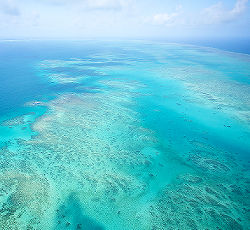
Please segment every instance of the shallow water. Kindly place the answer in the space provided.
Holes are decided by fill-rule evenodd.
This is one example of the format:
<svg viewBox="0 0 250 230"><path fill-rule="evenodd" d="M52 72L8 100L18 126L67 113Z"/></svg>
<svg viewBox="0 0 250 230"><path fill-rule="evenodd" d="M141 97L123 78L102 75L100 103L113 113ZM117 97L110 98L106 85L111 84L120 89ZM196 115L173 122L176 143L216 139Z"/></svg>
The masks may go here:
<svg viewBox="0 0 250 230"><path fill-rule="evenodd" d="M249 56L212 49L183 45L139 42L112 42L90 41L55 42L26 41L21 42L0 42L0 49L0 136L0 229L113 229L118 230L137 229L249 229L249 170L250 128L250 60Z"/></svg>

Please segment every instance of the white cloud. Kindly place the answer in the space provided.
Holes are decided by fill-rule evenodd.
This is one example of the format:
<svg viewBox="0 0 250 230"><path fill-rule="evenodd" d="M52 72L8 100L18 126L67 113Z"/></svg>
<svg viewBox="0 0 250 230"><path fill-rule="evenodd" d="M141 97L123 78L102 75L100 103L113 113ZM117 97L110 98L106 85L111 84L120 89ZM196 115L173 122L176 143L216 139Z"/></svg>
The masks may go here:
<svg viewBox="0 0 250 230"><path fill-rule="evenodd" d="M233 9L231 10L226 10L223 5L222 2L218 2L218 3L207 8L203 10L202 15L204 24L215 24L232 21L242 14L246 9L248 0L237 0Z"/></svg>
<svg viewBox="0 0 250 230"><path fill-rule="evenodd" d="M245 8L246 10L248 0L238 0L235 5L235 6L231 12L232 13L230 14L237 15L245 11Z"/></svg>
<svg viewBox="0 0 250 230"><path fill-rule="evenodd" d="M177 24L181 21L179 21L180 17L182 8L182 5L178 5L176 8L176 11L172 13L160 13L153 15L153 16L150 21L151 21L152 24L157 25L162 25L169 26Z"/></svg>
<svg viewBox="0 0 250 230"><path fill-rule="evenodd" d="M179 14L177 13L172 13L170 14L164 13L160 14L158 14L154 15L152 20L153 24L160 25L170 25L174 24L174 23L176 19Z"/></svg>
<svg viewBox="0 0 250 230"><path fill-rule="evenodd" d="M150 23L154 25L175 26L195 27L210 24L219 24L229 22L236 20L243 14L247 7L248 0L236 0L234 7L230 10L231 9L226 9L223 3L219 2L211 6L204 9L200 12L195 12L191 14L191 13L182 9L184 8L180 5L176 7L176 11L171 13L159 13L154 15L149 19L144 20L146 23Z"/></svg>
<svg viewBox="0 0 250 230"><path fill-rule="evenodd" d="M85 0L83 4L86 4L87 8L91 9L108 10L120 10L122 7L123 6L122 1L118 0Z"/></svg>
<svg viewBox="0 0 250 230"><path fill-rule="evenodd" d="M20 13L19 9L14 3L12 0L0 0L0 13L2 13L13 16L17 16L21 14Z"/></svg>

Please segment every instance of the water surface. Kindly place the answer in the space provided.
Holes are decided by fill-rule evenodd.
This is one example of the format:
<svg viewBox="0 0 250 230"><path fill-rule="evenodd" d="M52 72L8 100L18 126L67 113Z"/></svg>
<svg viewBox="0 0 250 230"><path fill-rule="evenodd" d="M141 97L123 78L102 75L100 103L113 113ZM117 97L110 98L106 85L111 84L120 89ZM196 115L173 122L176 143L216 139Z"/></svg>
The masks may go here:
<svg viewBox="0 0 250 230"><path fill-rule="evenodd" d="M0 229L110 229L118 230L163 229L249 229L249 203L250 93L250 59L248 55L226 52L214 49L185 45L144 42L60 41L17 41L0 43L0 210Z"/></svg>

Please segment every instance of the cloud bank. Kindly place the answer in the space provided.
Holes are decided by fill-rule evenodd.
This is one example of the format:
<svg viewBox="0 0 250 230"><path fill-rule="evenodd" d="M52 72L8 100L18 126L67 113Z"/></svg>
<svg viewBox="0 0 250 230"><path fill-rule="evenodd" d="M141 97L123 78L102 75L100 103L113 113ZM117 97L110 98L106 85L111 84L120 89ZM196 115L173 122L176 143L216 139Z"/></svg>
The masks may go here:
<svg viewBox="0 0 250 230"><path fill-rule="evenodd" d="M158 13L152 16L150 21L155 25L176 26L180 25L193 26L201 25L214 24L228 23L236 20L247 10L247 6L248 0L237 0L234 6L231 10L227 10L224 5L222 1L215 4L200 10L200 12L195 12L191 14L186 11L180 11L184 7L179 6L175 12L169 13Z"/></svg>
<svg viewBox="0 0 250 230"><path fill-rule="evenodd" d="M160 37L169 36L186 36L203 34L204 36L222 34L226 37L226 34L233 36L235 34L250 35L250 31L245 29L250 27L250 13L248 0L221 0L214 4L214 0L201 1L193 0L179 0L177 6L176 1L168 0L21 0L0 0L0 37L20 37L24 36L33 37L73 37L77 38L88 37L141 37L156 36ZM226 24L227 30L225 29Z"/></svg>
<svg viewBox="0 0 250 230"><path fill-rule="evenodd" d="M238 17L247 9L247 6L248 0L237 0L233 9L229 10L226 10L222 2L218 2L218 3L207 8L202 12L204 19L204 23L211 24L229 22L234 20Z"/></svg>

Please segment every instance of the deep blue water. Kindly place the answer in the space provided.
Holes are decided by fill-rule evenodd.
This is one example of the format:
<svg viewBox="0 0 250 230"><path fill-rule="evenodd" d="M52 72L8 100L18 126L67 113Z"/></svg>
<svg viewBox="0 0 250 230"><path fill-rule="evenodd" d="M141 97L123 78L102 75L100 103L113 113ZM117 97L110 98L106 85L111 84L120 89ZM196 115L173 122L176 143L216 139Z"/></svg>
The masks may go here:
<svg viewBox="0 0 250 230"><path fill-rule="evenodd" d="M239 53L246 54L250 54L250 38L246 37L242 38L234 38L228 37L230 38L212 38L202 39L192 38L180 39L180 38L164 40L165 39L158 39L158 41L166 42L170 42L184 44L190 44L198 46L208 47L220 49L226 51Z"/></svg>
<svg viewBox="0 0 250 230"><path fill-rule="evenodd" d="M221 39L213 40L213 39L202 41L198 41L192 43L195 45L207 46L220 49L227 51L235 52L245 54L250 54L250 38L240 38L235 39Z"/></svg>

